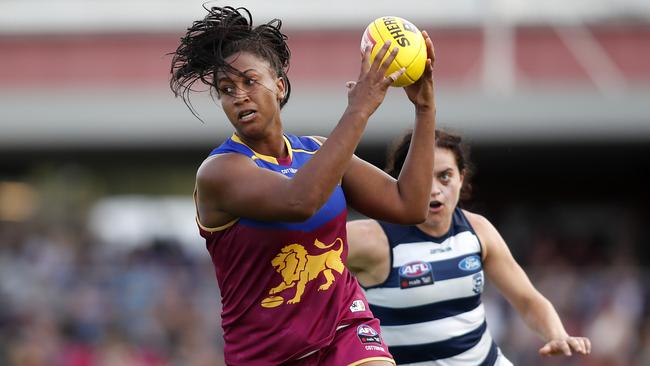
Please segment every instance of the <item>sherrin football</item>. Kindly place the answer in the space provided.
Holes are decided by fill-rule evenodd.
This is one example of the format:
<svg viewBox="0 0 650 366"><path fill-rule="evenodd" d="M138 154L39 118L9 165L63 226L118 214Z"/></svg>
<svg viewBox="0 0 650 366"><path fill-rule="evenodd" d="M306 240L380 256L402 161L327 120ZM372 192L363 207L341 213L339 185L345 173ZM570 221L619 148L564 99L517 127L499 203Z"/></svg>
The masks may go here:
<svg viewBox="0 0 650 366"><path fill-rule="evenodd" d="M407 69L391 86L400 87L410 85L419 79L423 73L426 64L427 56L427 49L425 41L419 29L410 22L402 18L394 16L385 16L376 19L367 26L363 34L361 42L361 50L363 51L368 45L372 47L371 56L371 62L387 40L391 40L391 45L386 55L387 56L394 47L399 47L399 51L396 57L387 70L385 75L387 76L403 67Z"/></svg>

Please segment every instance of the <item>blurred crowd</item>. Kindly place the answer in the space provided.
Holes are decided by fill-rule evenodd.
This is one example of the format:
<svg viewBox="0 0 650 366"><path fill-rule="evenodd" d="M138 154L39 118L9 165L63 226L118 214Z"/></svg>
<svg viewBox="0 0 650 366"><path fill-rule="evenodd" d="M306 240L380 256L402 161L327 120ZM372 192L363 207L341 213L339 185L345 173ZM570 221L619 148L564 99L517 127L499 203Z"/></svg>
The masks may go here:
<svg viewBox="0 0 650 366"><path fill-rule="evenodd" d="M172 241L156 240L144 247L125 252L108 251L81 229L45 228L0 224L0 338L0 365L15 366L155 366L159 365L182 366L223 366L218 291L213 269L207 256L207 261L190 258Z"/></svg>
<svg viewBox="0 0 650 366"><path fill-rule="evenodd" d="M0 365L15 366L163 366L223 366L223 341L219 322L220 302L213 269L207 251L204 257L189 256L175 241L158 239L138 248L123 252L110 251L83 228L57 225L37 227L24 223L0 222ZM489 284L484 297L490 329L506 355L517 365L650 366L650 285L648 269L641 267L634 257L618 257L603 265L593 262L576 262L562 250L562 241L541 237L531 241L519 260L539 290L554 303L571 334L589 336L593 344L593 352L589 357L561 358L541 358L536 353L543 343L521 320Z"/></svg>

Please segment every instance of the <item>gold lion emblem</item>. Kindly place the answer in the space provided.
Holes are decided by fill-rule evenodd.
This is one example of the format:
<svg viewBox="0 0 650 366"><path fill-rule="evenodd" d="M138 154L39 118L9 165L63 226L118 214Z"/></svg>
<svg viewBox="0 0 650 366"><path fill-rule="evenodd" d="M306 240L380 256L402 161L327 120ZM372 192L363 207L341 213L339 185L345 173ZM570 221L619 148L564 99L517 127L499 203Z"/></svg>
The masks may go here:
<svg viewBox="0 0 650 366"><path fill-rule="evenodd" d="M321 249L327 249L333 247L338 241L339 245L338 250L331 250L325 253L318 255L309 255L305 248L299 244L292 244L284 246L271 262L278 273L282 276L283 280L279 285L269 290L269 295L273 295L290 288L296 287L296 292L293 298L287 301L287 304L294 304L300 302L307 283L315 279L322 273L325 278L325 282L319 286L318 291L324 291L330 288L335 279L332 270L341 274L344 269L344 265L341 259L341 255L343 248L343 243L342 239L338 238L328 246L316 239L314 245ZM276 296L271 296L262 300L262 307L276 307L282 304L283 298Z"/></svg>

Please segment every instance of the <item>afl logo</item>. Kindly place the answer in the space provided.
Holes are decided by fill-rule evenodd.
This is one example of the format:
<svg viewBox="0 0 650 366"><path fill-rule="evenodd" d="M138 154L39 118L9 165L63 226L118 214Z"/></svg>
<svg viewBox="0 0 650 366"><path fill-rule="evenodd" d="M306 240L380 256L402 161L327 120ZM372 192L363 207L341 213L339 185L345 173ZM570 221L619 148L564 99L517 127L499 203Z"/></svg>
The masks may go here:
<svg viewBox="0 0 650 366"><path fill-rule="evenodd" d="M400 277L404 277L411 278L420 277L427 274L431 272L431 267L428 262L420 261L412 262L407 264L400 267L399 271Z"/></svg>
<svg viewBox="0 0 650 366"><path fill-rule="evenodd" d="M358 334L364 336L375 336L378 334L373 328L365 324L358 327Z"/></svg>
<svg viewBox="0 0 650 366"><path fill-rule="evenodd" d="M481 268L481 261L479 256L477 255L474 255L463 258L458 264L459 269L463 270L464 271L472 271Z"/></svg>
<svg viewBox="0 0 650 366"><path fill-rule="evenodd" d="M357 329L357 335L361 343L365 344L369 343L373 343L381 345L381 339L377 331L370 326L366 324L361 324Z"/></svg>

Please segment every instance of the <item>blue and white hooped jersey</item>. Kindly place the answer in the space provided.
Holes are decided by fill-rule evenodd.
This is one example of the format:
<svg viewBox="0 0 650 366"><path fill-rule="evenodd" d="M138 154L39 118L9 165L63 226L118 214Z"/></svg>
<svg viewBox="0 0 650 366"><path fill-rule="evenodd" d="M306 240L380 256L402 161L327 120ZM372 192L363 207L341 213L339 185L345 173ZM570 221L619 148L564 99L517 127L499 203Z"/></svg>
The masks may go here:
<svg viewBox="0 0 650 366"><path fill-rule="evenodd" d="M481 299L484 281L481 245L477 236L460 208L454 211L450 231L442 237L433 237L423 232L415 226L404 226L379 222L386 235L390 244L391 266L390 274L384 283L365 289L371 311L381 322L382 335L398 365L477 366L512 365L502 355L487 330L484 308Z"/></svg>

